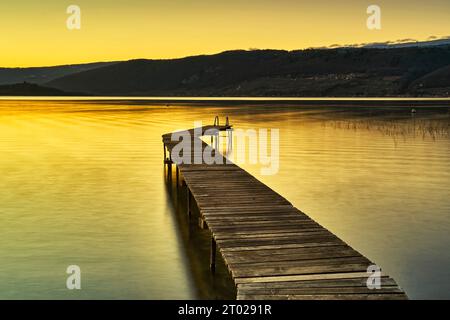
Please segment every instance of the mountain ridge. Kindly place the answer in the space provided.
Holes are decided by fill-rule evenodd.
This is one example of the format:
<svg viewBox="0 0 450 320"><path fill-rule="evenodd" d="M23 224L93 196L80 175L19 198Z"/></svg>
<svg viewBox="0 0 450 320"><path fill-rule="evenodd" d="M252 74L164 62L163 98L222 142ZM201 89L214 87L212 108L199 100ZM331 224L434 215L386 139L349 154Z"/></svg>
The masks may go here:
<svg viewBox="0 0 450 320"><path fill-rule="evenodd" d="M45 84L60 90L82 92L93 95L178 96L290 96L298 97L311 96L409 96L446 95L450 88L450 79L445 78L438 84L443 87L438 90L427 90L426 85L417 85L416 81L437 70L450 65L450 45L446 46L394 48L389 49L365 48L312 49L291 51L277 50L228 51L214 55L203 55L171 60L153 60L139 59L116 63L112 65L72 74L51 81Z"/></svg>
<svg viewBox="0 0 450 320"><path fill-rule="evenodd" d="M18 67L10 68L0 67L0 85L14 84L26 82L28 83L43 84L57 78L67 75L92 69L110 65L117 62L92 62L94 63L78 64L70 64L54 66L32 67Z"/></svg>
<svg viewBox="0 0 450 320"><path fill-rule="evenodd" d="M22 83L4 85L0 85L0 96L83 96L86 95L82 93L68 92L53 88L42 86L41 85L24 82Z"/></svg>

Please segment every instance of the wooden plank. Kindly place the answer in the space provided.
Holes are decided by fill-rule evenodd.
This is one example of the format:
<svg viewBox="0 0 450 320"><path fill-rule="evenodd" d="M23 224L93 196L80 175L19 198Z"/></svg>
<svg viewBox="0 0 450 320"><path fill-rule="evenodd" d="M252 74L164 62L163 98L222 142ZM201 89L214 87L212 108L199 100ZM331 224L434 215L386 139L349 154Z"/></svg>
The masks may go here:
<svg viewBox="0 0 450 320"><path fill-rule="evenodd" d="M251 251L269 249L273 249L296 248L303 248L314 247L333 246L341 244L345 244L341 241L337 240L332 241L310 242L309 244L308 242L293 244L287 244L265 245L246 246L238 247L233 247L225 248L220 245L220 251Z"/></svg>
<svg viewBox="0 0 450 320"><path fill-rule="evenodd" d="M319 250L315 252L305 253L298 253L298 250L295 250L291 253L281 253L269 255L263 255L258 253L261 251L252 251L246 255L229 253L230 252L224 252L223 256L227 263L231 265L238 264L269 263L267 262L294 261L302 260L321 259L339 258L346 257L359 257L360 255L353 249L349 248L348 250L341 250L329 251ZM286 250L277 250L282 252ZM322 247L319 249L323 249Z"/></svg>
<svg viewBox="0 0 450 320"><path fill-rule="evenodd" d="M238 290L253 289L266 289L289 288L323 288L346 287L367 287L367 276L363 278L361 278L324 279L310 280L296 281L292 281L249 283L242 283L237 285ZM396 286L396 282L391 278L386 276L380 278L380 287L391 286Z"/></svg>
<svg viewBox="0 0 450 320"><path fill-rule="evenodd" d="M335 272L319 274L290 275L273 276L263 277L239 277L234 280L236 285L254 283L268 283L285 282L302 281L340 279L352 279L359 278L367 280L368 276L367 272ZM380 277L386 276L382 271Z"/></svg>
<svg viewBox="0 0 450 320"><path fill-rule="evenodd" d="M257 261L250 263L229 263L230 266L237 269L241 269L241 270L250 268L257 269L266 269L280 267L284 268L287 267L304 267L327 266L332 266L337 265L341 266L347 264L361 264L370 265L371 263L368 259L362 256L356 256L351 256L327 257L316 259L296 259L277 261Z"/></svg>
<svg viewBox="0 0 450 320"><path fill-rule="evenodd" d="M300 287L278 288L274 287L260 288L239 288L238 291L240 295L325 295L348 294L377 294L390 293L403 294L403 291L395 285L393 286L381 286L380 289L370 289L366 286L358 286L336 287Z"/></svg>
<svg viewBox="0 0 450 320"><path fill-rule="evenodd" d="M278 239L287 238L294 236L313 235L326 235L328 234L325 229L315 229L300 232L299 231L293 232L285 232L285 231L277 233L260 233L238 234L232 234L225 233L219 234L215 233L216 240L226 240L230 239L241 240L251 239L268 238Z"/></svg>
<svg viewBox="0 0 450 320"><path fill-rule="evenodd" d="M314 274L323 273L352 272L365 272L370 263L347 263L349 264L314 265L298 266L287 264L282 266L266 267L260 267L256 268L250 267L236 267L231 270L233 277L239 278L240 277L264 277L271 276L294 275Z"/></svg>
<svg viewBox="0 0 450 320"><path fill-rule="evenodd" d="M278 213L256 213L249 215L243 215L239 213L233 215L211 214L203 214L206 220L211 222L224 223L233 222L237 223L238 222L261 221L282 221L293 220L297 221L298 219L303 220L308 220L308 218L304 216L298 215L294 213L284 212Z"/></svg>
<svg viewBox="0 0 450 320"><path fill-rule="evenodd" d="M206 216L205 218L211 228L216 227L218 229L228 227L226 228L253 226L257 227L264 226L270 226L293 225L302 225L300 226L316 224L307 219L303 219L299 218L296 219L291 217L286 219L273 219L275 218L270 219L266 218L265 220L260 219L242 220L218 220L210 219Z"/></svg>
<svg viewBox="0 0 450 320"><path fill-rule="evenodd" d="M291 212L297 210L291 205L277 205L267 204L262 206L244 207L235 206L234 204L229 204L229 206L223 207L217 207L212 209L200 208L201 213L224 214L237 214L237 212L242 212L242 214L260 213L271 212L284 212L286 211Z"/></svg>
<svg viewBox="0 0 450 320"><path fill-rule="evenodd" d="M229 226L225 225L221 226L210 226L211 230L215 233L224 232L228 232L232 233L232 232L248 234L249 233L255 233L259 231L269 232L271 230L289 230L291 231L296 230L301 231L305 229L313 229L311 228L321 229L322 227L313 222L300 222L295 224L289 223L284 223L280 222L275 225L257 225L235 226Z"/></svg>
<svg viewBox="0 0 450 320"><path fill-rule="evenodd" d="M277 229L272 229L258 230L258 233L240 230L231 230L233 231L227 230L221 231L215 229L214 234L215 238L219 240L222 239L232 239L253 238L258 238L262 237L271 236L277 237L278 236L282 236L286 234L300 234L312 232L320 232L325 229L319 227L303 228L299 230L296 228L292 229L288 229L281 227Z"/></svg>
<svg viewBox="0 0 450 320"><path fill-rule="evenodd" d="M273 237L265 238L236 239L217 240L217 242L220 246L222 248L248 247L261 246L274 245L297 244L303 244L311 242L315 243L319 243L323 241L332 241L338 238L333 235L328 234L317 236L319 235L305 235L291 236L279 238L271 238Z"/></svg>

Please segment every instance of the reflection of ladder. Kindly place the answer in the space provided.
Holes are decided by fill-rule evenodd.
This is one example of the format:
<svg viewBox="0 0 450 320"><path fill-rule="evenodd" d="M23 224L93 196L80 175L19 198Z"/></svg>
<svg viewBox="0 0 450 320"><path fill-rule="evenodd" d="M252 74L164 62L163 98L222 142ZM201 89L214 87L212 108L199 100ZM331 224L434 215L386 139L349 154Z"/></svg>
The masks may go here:
<svg viewBox="0 0 450 320"><path fill-rule="evenodd" d="M229 122L229 118L230 117L226 116L226 121L225 126L222 126L227 135L226 136L228 137L226 154L228 155L231 154L232 150L232 145L233 139L232 134L233 130ZM219 151L220 143L220 131L222 131L222 128L220 128L220 119L218 115L216 115L214 121L214 126L219 128L216 135L215 134L216 140L215 138L214 148ZM214 136L211 136L211 144L213 144L214 139Z"/></svg>

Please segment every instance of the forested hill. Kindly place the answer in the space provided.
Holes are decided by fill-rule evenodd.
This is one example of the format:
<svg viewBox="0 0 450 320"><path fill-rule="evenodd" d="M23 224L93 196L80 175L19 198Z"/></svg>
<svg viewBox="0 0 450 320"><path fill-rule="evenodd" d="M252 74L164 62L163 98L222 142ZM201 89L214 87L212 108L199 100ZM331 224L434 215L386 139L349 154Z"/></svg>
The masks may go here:
<svg viewBox="0 0 450 320"><path fill-rule="evenodd" d="M67 91L85 92L90 94L103 95L196 96L384 96L410 95L415 96L430 95L447 96L450 88L450 45L436 47L383 49L373 48L350 48L292 51L265 50L247 51L231 51L209 56L198 56L172 60L131 60L62 77L46 83L48 86Z"/></svg>

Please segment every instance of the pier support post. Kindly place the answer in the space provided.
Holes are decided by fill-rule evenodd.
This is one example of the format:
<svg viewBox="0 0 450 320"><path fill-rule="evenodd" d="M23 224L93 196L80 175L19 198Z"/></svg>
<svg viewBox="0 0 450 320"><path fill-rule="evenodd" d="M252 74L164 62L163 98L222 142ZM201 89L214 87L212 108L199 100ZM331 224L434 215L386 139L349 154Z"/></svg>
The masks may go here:
<svg viewBox="0 0 450 320"><path fill-rule="evenodd" d="M170 151L169 153L169 157L165 162L167 163L168 173L168 180L171 185L172 183L172 161Z"/></svg>
<svg viewBox="0 0 450 320"><path fill-rule="evenodd" d="M176 167L176 187L178 191L179 183L179 169L177 164Z"/></svg>
<svg viewBox="0 0 450 320"><path fill-rule="evenodd" d="M211 242L210 259L210 269L212 273L215 273L216 265L216 242L213 236L211 236Z"/></svg>
<svg viewBox="0 0 450 320"><path fill-rule="evenodd" d="M202 229L203 230L207 228L205 220L201 217L199 217L198 220L200 229Z"/></svg>
<svg viewBox="0 0 450 320"><path fill-rule="evenodd" d="M190 219L191 214L190 205L190 191L188 186L186 184L187 196L187 214Z"/></svg>
<svg viewBox="0 0 450 320"><path fill-rule="evenodd" d="M164 142L163 146L164 150L164 166L166 163L167 158L166 151L166 145Z"/></svg>

